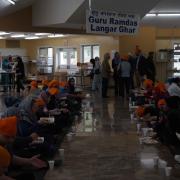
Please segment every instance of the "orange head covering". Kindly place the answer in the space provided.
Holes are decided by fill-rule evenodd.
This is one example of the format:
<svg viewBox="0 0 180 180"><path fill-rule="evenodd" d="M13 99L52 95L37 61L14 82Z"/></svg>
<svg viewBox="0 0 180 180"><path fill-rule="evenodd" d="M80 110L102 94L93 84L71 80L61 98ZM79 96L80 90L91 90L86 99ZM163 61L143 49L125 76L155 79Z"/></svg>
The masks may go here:
<svg viewBox="0 0 180 180"><path fill-rule="evenodd" d="M141 53L141 51L138 45L136 45L135 52L136 56L137 55Z"/></svg>
<svg viewBox="0 0 180 180"><path fill-rule="evenodd" d="M120 58L126 61L130 60L129 59L129 56L127 55L125 55Z"/></svg>
<svg viewBox="0 0 180 180"><path fill-rule="evenodd" d="M148 88L152 88L153 86L153 81L149 79L145 79L143 83L145 88L148 89Z"/></svg>
<svg viewBox="0 0 180 180"><path fill-rule="evenodd" d="M167 104L165 100L166 99L161 99L159 100L157 105L159 109L163 106L165 106Z"/></svg>
<svg viewBox="0 0 180 180"><path fill-rule="evenodd" d="M4 118L0 120L0 134L5 136L14 137L16 136L17 130L17 118L16 116L12 116L10 117Z"/></svg>
<svg viewBox="0 0 180 180"><path fill-rule="evenodd" d="M59 82L59 86L62 87L66 87L67 86L67 82Z"/></svg>
<svg viewBox="0 0 180 180"><path fill-rule="evenodd" d="M9 153L4 147L0 146L0 167L5 168L6 168L10 165L11 157Z"/></svg>
<svg viewBox="0 0 180 180"><path fill-rule="evenodd" d="M40 106L44 106L45 104L44 100L40 98L39 98L35 100L35 104L40 107Z"/></svg>
<svg viewBox="0 0 180 180"><path fill-rule="evenodd" d="M43 80L42 83L43 86L48 86L49 82L48 80Z"/></svg>
<svg viewBox="0 0 180 180"><path fill-rule="evenodd" d="M143 117L145 108L141 106L140 106L136 109L135 113L137 117Z"/></svg>
<svg viewBox="0 0 180 180"><path fill-rule="evenodd" d="M30 85L32 86L30 87L36 87L37 89L38 85L37 81L31 81Z"/></svg>
<svg viewBox="0 0 180 180"><path fill-rule="evenodd" d="M56 88L49 88L48 91L50 95L55 95L59 94L60 91Z"/></svg>
<svg viewBox="0 0 180 180"><path fill-rule="evenodd" d="M156 84L158 85L155 86L155 92L157 93L161 93L166 92L166 87L164 83L160 82Z"/></svg>
<svg viewBox="0 0 180 180"><path fill-rule="evenodd" d="M48 86L49 88L58 87L59 85L59 84L58 80L53 80L49 82Z"/></svg>

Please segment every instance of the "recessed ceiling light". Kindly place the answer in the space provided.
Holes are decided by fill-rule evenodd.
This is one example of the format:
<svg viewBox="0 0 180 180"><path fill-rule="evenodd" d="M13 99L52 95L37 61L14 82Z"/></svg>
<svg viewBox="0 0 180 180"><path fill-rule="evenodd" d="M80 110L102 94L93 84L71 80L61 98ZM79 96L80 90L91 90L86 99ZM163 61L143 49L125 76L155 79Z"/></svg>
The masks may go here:
<svg viewBox="0 0 180 180"><path fill-rule="evenodd" d="M0 32L0 35L6 35L11 33L4 32Z"/></svg>
<svg viewBox="0 0 180 180"><path fill-rule="evenodd" d="M173 13L175 14L171 13L161 13L163 14L159 13L158 16L180 16L180 14L176 13L178 14Z"/></svg>
<svg viewBox="0 0 180 180"><path fill-rule="evenodd" d="M36 36L40 36L49 35L49 33L35 33Z"/></svg>
<svg viewBox="0 0 180 180"><path fill-rule="evenodd" d="M15 1L11 0L6 0L9 2L13 5L15 5Z"/></svg>
<svg viewBox="0 0 180 180"><path fill-rule="evenodd" d="M27 40L37 39L41 38L37 36L32 36L24 38Z"/></svg>
<svg viewBox="0 0 180 180"><path fill-rule="evenodd" d="M150 13L145 15L147 16L145 17L153 17L157 15L154 13Z"/></svg>
<svg viewBox="0 0 180 180"><path fill-rule="evenodd" d="M23 34L15 34L10 36L13 38L22 38L26 36Z"/></svg>
<svg viewBox="0 0 180 180"><path fill-rule="evenodd" d="M47 36L50 38L61 37L65 36L62 34L54 34Z"/></svg>

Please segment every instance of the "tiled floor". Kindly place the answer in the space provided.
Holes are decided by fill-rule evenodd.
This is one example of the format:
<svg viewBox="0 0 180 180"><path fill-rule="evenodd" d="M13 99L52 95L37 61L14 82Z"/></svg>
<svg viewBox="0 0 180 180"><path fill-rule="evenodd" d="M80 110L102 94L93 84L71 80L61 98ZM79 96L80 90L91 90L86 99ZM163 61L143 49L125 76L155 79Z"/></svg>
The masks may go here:
<svg viewBox="0 0 180 180"><path fill-rule="evenodd" d="M88 111L94 113L83 115L82 122L76 127L77 131L76 135L71 142L64 141L63 147L65 150L65 156L64 165L61 167L48 172L46 176L45 180L157 180L168 179L175 180L180 178L180 165L173 160L173 157L166 148L160 144L156 145L140 145L138 139L134 122L130 121L128 109L128 102L123 102L122 99L113 97L102 101L98 96L92 96L85 104L90 107ZM165 177L165 173L164 170L154 166L153 157L157 156L166 161L168 165L173 167L172 174L170 177Z"/></svg>

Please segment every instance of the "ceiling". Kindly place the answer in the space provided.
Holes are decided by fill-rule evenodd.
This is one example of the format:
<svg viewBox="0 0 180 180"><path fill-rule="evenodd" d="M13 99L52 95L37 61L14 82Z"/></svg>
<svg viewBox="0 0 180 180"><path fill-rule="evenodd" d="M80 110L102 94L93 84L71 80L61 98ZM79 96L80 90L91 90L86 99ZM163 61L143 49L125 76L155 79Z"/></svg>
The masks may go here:
<svg viewBox="0 0 180 180"><path fill-rule="evenodd" d="M32 6L32 22L31 26L34 27L62 28L71 29L85 29L85 20L86 10L89 9L89 0L28 0L13 0L17 3L14 5L10 4L7 0L0 0L0 16L6 17L6 16L25 8L25 7ZM148 13L180 13L180 0L148 0L150 1L144 0L111 0L112 1L106 0L91 0L91 8L98 10L104 10L115 11L125 13L135 13L139 14L142 19L141 22L142 25L151 25L159 27L163 27L167 28L174 27L180 27L180 23L179 19L180 17L161 17L157 16L153 17L146 17L145 15ZM47 36L41 36L41 38L47 38ZM11 36L7 35L8 39ZM30 35L35 35L31 33Z"/></svg>
<svg viewBox="0 0 180 180"><path fill-rule="evenodd" d="M180 19L179 21L180 16L173 16L169 17L165 16L161 17L156 16L154 17L144 17L142 20L141 24L144 25L152 25L158 27L169 28L176 27L180 27ZM162 0L148 13L173 13L171 14L175 13L179 13L180 15L180 0Z"/></svg>
<svg viewBox="0 0 180 180"><path fill-rule="evenodd" d="M15 0L13 1L17 4L13 5L9 2L7 1L9 0L0 0L0 16L4 16L11 13L15 12L31 5L36 1L34 0Z"/></svg>

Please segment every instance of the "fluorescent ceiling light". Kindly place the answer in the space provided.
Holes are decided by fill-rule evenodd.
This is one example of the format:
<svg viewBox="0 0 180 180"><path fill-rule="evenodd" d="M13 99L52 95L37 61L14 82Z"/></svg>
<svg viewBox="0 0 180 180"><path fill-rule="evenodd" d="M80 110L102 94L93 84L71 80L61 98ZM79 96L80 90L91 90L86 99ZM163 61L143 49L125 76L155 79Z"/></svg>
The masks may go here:
<svg viewBox="0 0 180 180"><path fill-rule="evenodd" d="M153 13L148 13L150 14L146 14L146 17L153 17L157 15Z"/></svg>
<svg viewBox="0 0 180 180"><path fill-rule="evenodd" d="M15 5L15 2L12 0L6 0L9 2L14 5Z"/></svg>
<svg viewBox="0 0 180 180"><path fill-rule="evenodd" d="M180 14L176 13L177 14L169 13L161 13L163 14L160 13L156 15L161 16L180 16Z"/></svg>
<svg viewBox="0 0 180 180"><path fill-rule="evenodd" d="M49 33L35 33L36 36L40 36L49 35Z"/></svg>
<svg viewBox="0 0 180 180"><path fill-rule="evenodd" d="M62 34L54 34L47 36L50 38L61 37L65 36Z"/></svg>
<svg viewBox="0 0 180 180"><path fill-rule="evenodd" d="M2 35L6 35L11 33L4 32L0 32L0 36Z"/></svg>
<svg viewBox="0 0 180 180"><path fill-rule="evenodd" d="M23 34L15 34L10 36L13 38L22 38L26 36Z"/></svg>
<svg viewBox="0 0 180 180"><path fill-rule="evenodd" d="M31 37L27 37L24 39L30 40L35 39L39 39L39 37L37 36L29 36Z"/></svg>

